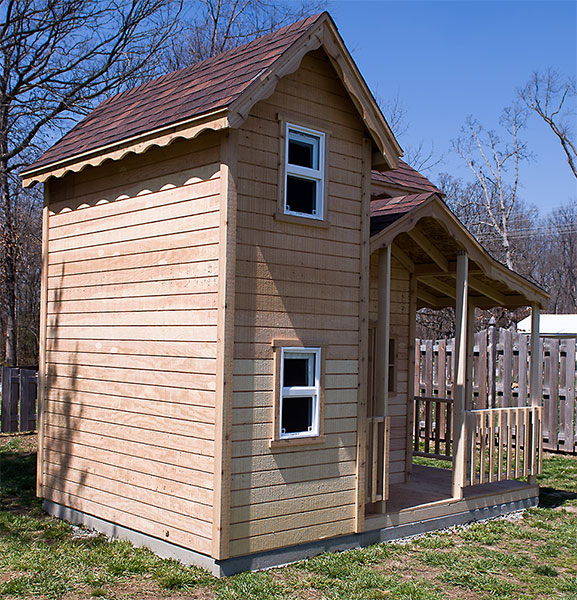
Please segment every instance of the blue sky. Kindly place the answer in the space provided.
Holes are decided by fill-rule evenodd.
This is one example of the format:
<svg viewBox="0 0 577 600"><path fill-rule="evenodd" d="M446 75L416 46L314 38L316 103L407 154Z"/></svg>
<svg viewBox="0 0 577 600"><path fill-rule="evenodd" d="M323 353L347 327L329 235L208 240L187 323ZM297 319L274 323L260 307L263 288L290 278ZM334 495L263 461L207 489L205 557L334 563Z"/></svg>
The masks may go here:
<svg viewBox="0 0 577 600"><path fill-rule="evenodd" d="M422 139L428 147L432 142L436 152L444 154L444 162L426 174L434 180L438 171L445 171L457 176L468 178L469 174L460 157L450 152L450 140L456 137L467 116L472 115L489 128L496 127L501 110L513 101L516 88L524 84L534 70L554 67L565 75L575 77L577 69L577 1L550 1L500 0L472 1L464 0L438 1L331 0L328 8L369 86L380 98L387 99L399 95L410 127L408 133L400 139L401 145L417 145ZM521 168L521 196L527 203L536 205L542 215L577 195L577 186L559 143L547 126L536 117L531 119L524 136L535 159Z"/></svg>

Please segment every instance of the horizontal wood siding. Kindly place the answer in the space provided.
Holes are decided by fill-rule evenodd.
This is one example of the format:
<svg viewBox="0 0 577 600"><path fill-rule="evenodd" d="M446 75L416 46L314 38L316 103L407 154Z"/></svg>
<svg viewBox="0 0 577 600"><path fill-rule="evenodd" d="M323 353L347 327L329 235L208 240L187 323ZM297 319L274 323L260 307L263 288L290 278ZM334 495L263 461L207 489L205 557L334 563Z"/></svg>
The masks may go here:
<svg viewBox="0 0 577 600"><path fill-rule="evenodd" d="M211 132L192 142L181 142L72 175L51 184L47 302L46 378L44 448L42 475L44 498L204 553L211 553L214 470L219 194L219 137Z"/></svg>
<svg viewBox="0 0 577 600"><path fill-rule="evenodd" d="M297 72L282 79L271 97L257 104L241 129L239 139L235 346L232 429L230 552L232 556L272 549L353 532L355 507L360 288L361 170L364 127L325 55L317 51L306 56ZM273 339L300 339L304 345L322 345L324 372L324 444L271 449L269 445L273 432L274 388ZM329 132L328 187L328 228L275 221L278 197L280 132L279 114L288 121Z"/></svg>
<svg viewBox="0 0 577 600"><path fill-rule="evenodd" d="M389 393L389 414L391 418L390 431L390 452L389 456L390 484L405 483L407 428L408 409L412 409L412 402L408 404L409 330L409 284L410 274L406 269L395 257L393 249L391 265L390 335L395 341L396 355L395 360L396 366L394 391ZM370 296L369 313L371 321L376 322L378 306L378 253L371 254L370 273Z"/></svg>

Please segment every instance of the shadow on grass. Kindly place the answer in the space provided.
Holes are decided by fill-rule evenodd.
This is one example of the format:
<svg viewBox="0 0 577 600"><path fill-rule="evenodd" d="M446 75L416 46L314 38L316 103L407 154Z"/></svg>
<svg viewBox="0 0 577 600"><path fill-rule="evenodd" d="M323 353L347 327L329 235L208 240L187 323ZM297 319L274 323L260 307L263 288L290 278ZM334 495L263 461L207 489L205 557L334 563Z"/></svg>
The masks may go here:
<svg viewBox="0 0 577 600"><path fill-rule="evenodd" d="M36 516L42 516L41 501L36 496L36 470L37 452L27 447L31 445L30 440L31 436L18 436L10 438L5 438L0 448L0 504L3 511L18 515L26 514Z"/></svg>
<svg viewBox="0 0 577 600"><path fill-rule="evenodd" d="M567 502L571 500L577 500L577 493L569 491L556 489L549 487L541 487L539 497L539 506L545 508L555 508L562 507Z"/></svg>

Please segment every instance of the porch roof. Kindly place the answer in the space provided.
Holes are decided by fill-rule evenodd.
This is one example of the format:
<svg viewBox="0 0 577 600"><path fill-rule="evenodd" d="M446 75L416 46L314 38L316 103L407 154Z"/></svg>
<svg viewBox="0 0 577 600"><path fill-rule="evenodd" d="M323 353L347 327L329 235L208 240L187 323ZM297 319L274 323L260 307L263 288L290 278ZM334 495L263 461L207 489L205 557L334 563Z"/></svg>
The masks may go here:
<svg viewBox="0 0 577 600"><path fill-rule="evenodd" d="M371 253L393 243L393 253L418 279L417 295L419 307L442 308L454 305L456 294L456 255L461 250L467 252L470 260L468 284L471 302L480 308L489 308L495 306L515 308L533 303L545 307L549 295L538 286L519 274L509 269L491 256L444 203L439 194L427 191L416 194L407 194L393 198L382 195L373 197L371 201Z"/></svg>

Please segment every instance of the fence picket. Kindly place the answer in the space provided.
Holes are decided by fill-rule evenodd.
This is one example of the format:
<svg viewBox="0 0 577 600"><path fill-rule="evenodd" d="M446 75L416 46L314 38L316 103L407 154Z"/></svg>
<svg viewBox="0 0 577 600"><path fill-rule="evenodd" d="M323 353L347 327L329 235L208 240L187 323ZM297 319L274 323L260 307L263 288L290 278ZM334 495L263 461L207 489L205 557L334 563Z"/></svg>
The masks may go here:
<svg viewBox="0 0 577 600"><path fill-rule="evenodd" d="M542 423L531 424L523 423L519 431L508 415L494 419L492 433L502 446L501 454L517 452L517 447L527 443L533 444L531 429L543 436L543 447L548 450L560 450L577 454L577 409L576 378L577 338L561 340L546 337L540 340L540 359L542 367ZM490 325L488 329L475 334L475 342L473 377L474 409L522 407L529 407L530 387L529 374L530 354L529 336ZM415 449L419 448L417 436L425 443L428 452L434 444L435 454L439 454L439 441L445 441L445 455L450 455L451 412L440 409L435 399L450 399L453 394L454 372L454 339L441 340L417 340L418 350L415 369L416 393L432 399L417 404L421 421L415 424ZM517 465L513 455L513 471L533 469L533 465ZM510 456L502 456L507 465L511 465ZM485 423L483 431L488 432L489 428Z"/></svg>
<svg viewBox="0 0 577 600"><path fill-rule="evenodd" d="M577 340L565 340L565 404L563 414L563 423L565 435L564 451L573 452L577 451L576 444L576 424L575 420L576 406L575 380L576 370L576 346Z"/></svg>

